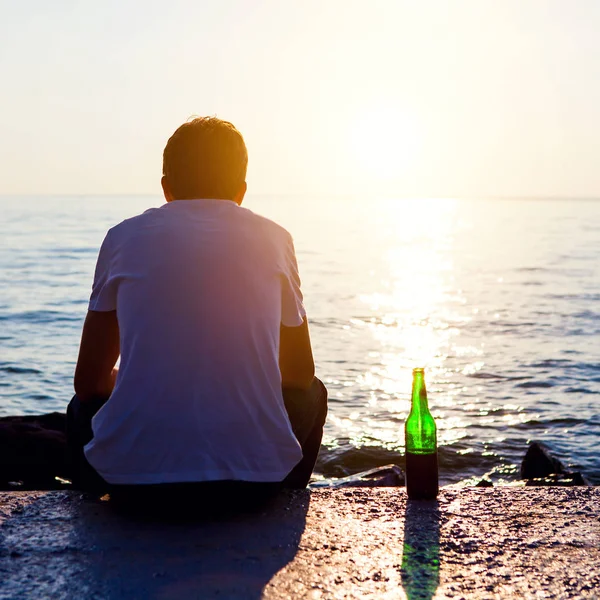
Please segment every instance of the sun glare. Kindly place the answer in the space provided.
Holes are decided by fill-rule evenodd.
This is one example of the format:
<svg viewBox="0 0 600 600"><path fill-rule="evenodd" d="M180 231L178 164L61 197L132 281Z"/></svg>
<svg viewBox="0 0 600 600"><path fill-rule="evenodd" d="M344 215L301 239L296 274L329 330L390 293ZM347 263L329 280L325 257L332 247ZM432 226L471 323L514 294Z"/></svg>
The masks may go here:
<svg viewBox="0 0 600 600"><path fill-rule="evenodd" d="M387 270L377 289L361 295L361 300L380 316L367 324L379 344L383 365L370 374L379 381L378 385L386 394L410 390L411 369L420 365L432 371L441 368L457 331L456 324L462 322L462 317L454 309L454 305L462 305L452 292L453 265L451 247L451 232L456 202L449 199L422 200L390 201L384 204L379 228L385 251Z"/></svg>
<svg viewBox="0 0 600 600"><path fill-rule="evenodd" d="M419 126L415 116L390 106L374 106L370 111L361 114L354 122L351 132L351 146L355 159L359 164L359 168L364 169L366 175L378 181L390 181L407 171L414 163L419 150L420 143Z"/></svg>

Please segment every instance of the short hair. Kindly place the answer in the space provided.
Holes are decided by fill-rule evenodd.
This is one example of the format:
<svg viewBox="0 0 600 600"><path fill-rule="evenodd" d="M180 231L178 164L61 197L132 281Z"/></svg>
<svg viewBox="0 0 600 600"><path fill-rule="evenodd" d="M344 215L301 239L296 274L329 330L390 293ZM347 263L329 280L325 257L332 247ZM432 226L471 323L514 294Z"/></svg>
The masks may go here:
<svg viewBox="0 0 600 600"><path fill-rule="evenodd" d="M240 190L246 178L248 155L243 137L233 124L215 117L197 117L183 124L175 131L168 141L163 153L163 175L167 179L169 188L175 199L215 198L232 200Z"/></svg>

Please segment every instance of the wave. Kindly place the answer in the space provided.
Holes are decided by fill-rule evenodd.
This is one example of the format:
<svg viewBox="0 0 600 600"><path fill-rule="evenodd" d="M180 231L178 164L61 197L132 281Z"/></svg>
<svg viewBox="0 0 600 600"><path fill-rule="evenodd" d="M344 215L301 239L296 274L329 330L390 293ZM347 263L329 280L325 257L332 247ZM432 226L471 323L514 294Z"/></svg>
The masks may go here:
<svg viewBox="0 0 600 600"><path fill-rule="evenodd" d="M566 359L546 359L541 361L527 365L532 368L563 368L566 366L572 366L575 364L572 360Z"/></svg>
<svg viewBox="0 0 600 600"><path fill-rule="evenodd" d="M0 372L12 374L42 374L42 371L34 368L26 367L20 367L12 365L0 365Z"/></svg>
<svg viewBox="0 0 600 600"><path fill-rule="evenodd" d="M70 255L75 255L75 258L80 258L80 255L91 255L95 256L98 252L98 247L92 246L88 246L84 247L59 247L49 248L44 251L49 254L54 256L54 258L70 258Z"/></svg>
<svg viewBox="0 0 600 600"><path fill-rule="evenodd" d="M533 418L533 419L512 425L511 427L518 430L537 429L541 428L546 429L553 427L562 427L566 426L573 427L577 425L585 424L589 423L587 419L582 419L574 417L558 417L551 419L546 419L542 420Z"/></svg>
<svg viewBox="0 0 600 600"><path fill-rule="evenodd" d="M528 381L517 384L515 387L522 388L528 388L526 389L535 388L549 388L554 387L554 383L546 381Z"/></svg>
<svg viewBox="0 0 600 600"><path fill-rule="evenodd" d="M380 446L370 445L356 446L349 444L331 448L324 445L321 449L315 472L327 478L333 478L344 477L377 467L392 464L405 468L405 458L403 449L392 449ZM471 477L481 476L492 469L499 466L500 460L496 454L483 447L473 452L461 443L451 446L439 446L438 451L438 459L440 470L440 480L444 483L455 483Z"/></svg>
<svg viewBox="0 0 600 600"><path fill-rule="evenodd" d="M36 323L44 324L60 322L74 322L82 320L82 314L78 311L74 311L73 314L67 312L48 310L41 310L37 311L27 311L9 314L0 315L0 321Z"/></svg>
<svg viewBox="0 0 600 600"><path fill-rule="evenodd" d="M520 272L540 272L549 271L549 269L542 267L519 267L513 270Z"/></svg>
<svg viewBox="0 0 600 600"><path fill-rule="evenodd" d="M600 363L578 362L568 359L547 359L537 362L523 365L524 369L532 368L536 369L555 370L553 369L568 370L587 371L596 372L600 372ZM576 354L576 352L571 351L570 354Z"/></svg>
<svg viewBox="0 0 600 600"><path fill-rule="evenodd" d="M470 378L481 379L499 380L506 381L517 381L526 379L530 379L530 376L510 376L493 373L479 371L474 373L469 374L465 375Z"/></svg>

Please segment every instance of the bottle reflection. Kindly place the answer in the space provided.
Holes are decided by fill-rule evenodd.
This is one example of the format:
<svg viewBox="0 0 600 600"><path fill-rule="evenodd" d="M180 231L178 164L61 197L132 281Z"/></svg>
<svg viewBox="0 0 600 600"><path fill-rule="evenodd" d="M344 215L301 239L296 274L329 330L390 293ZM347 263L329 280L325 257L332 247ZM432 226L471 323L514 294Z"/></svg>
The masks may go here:
<svg viewBox="0 0 600 600"><path fill-rule="evenodd" d="M439 506L437 501L420 501L408 500L406 505L403 553L401 574L403 587L408 600L431 600L435 593L439 584L439 543L440 539Z"/></svg>

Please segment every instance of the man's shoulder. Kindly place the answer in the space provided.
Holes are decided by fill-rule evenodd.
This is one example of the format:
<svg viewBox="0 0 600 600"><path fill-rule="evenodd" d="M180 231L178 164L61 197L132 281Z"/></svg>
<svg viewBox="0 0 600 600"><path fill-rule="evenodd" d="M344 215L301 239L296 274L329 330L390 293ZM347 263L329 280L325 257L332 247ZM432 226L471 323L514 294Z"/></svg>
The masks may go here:
<svg viewBox="0 0 600 600"><path fill-rule="evenodd" d="M143 227L150 221L155 219L160 213L160 207L152 207L138 214L128 218L109 228L108 234L112 238L127 237L135 230Z"/></svg>
<svg viewBox="0 0 600 600"><path fill-rule="evenodd" d="M293 238L287 229L278 223L245 207L236 206L235 210L222 212L224 220L230 220L233 215L237 216L233 221L249 232L253 232L265 241L269 241L281 247L293 245ZM110 228L107 235L116 242L136 237L136 233L145 230L150 226L164 225L169 228L173 226L173 221L165 218L168 212L164 209L165 204L160 207L152 207L139 214L126 219Z"/></svg>
<svg viewBox="0 0 600 600"><path fill-rule="evenodd" d="M250 225L252 227L263 232L273 239L286 243L292 240L292 237L286 228L276 222L245 207L239 207L240 213L243 217Z"/></svg>

